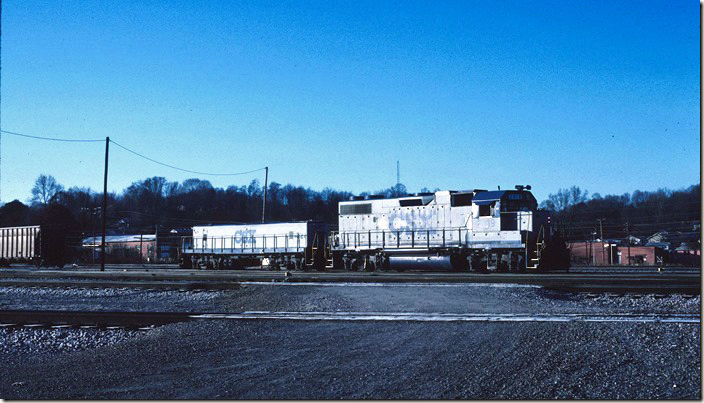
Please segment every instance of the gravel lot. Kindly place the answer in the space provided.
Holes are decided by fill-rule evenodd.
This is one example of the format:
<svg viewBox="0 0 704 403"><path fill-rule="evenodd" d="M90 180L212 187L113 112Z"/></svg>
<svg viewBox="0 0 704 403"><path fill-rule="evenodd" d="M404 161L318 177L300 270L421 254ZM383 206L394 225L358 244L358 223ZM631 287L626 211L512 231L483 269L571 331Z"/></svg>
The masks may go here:
<svg viewBox="0 0 704 403"><path fill-rule="evenodd" d="M8 399L143 399L264 398L268 399L395 398L407 399L494 398L662 398L701 399L700 324L581 322L555 323L534 322L488 323L290 321L286 320L225 320L173 324L146 331L23 328L0 329L0 397ZM238 290L195 292L129 290L81 290L0 288L0 309L68 309L233 312L249 310L465 313L700 313L700 297L596 297L547 291L540 288L481 285L425 286L400 285L362 286L247 285Z"/></svg>

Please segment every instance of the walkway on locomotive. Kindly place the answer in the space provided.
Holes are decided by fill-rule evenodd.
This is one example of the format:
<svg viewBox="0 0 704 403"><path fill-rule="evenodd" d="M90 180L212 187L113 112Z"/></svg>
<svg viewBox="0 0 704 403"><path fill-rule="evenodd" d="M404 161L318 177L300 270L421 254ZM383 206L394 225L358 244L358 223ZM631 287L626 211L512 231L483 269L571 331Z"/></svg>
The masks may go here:
<svg viewBox="0 0 704 403"><path fill-rule="evenodd" d="M465 247L475 249L488 249L497 248L520 249L525 247L525 238L521 232L534 233L547 221L547 213L537 211L537 202L531 192L523 190L489 191L475 189L471 191L440 191L433 193L423 193L412 196L390 199L369 198L362 200L339 202L339 224L338 249L394 249L444 247Z"/></svg>

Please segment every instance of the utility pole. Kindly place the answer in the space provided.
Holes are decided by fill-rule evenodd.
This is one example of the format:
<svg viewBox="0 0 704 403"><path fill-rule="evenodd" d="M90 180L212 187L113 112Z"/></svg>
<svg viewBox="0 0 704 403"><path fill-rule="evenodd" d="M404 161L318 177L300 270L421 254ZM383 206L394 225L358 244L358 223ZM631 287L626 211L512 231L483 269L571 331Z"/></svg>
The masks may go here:
<svg viewBox="0 0 704 403"><path fill-rule="evenodd" d="M628 251L628 265L632 264L631 263L630 243L630 241L629 222L628 220L626 223L627 245Z"/></svg>
<svg viewBox="0 0 704 403"><path fill-rule="evenodd" d="M154 253L154 263L158 263L158 224L156 224L155 227L155 234Z"/></svg>
<svg viewBox="0 0 704 403"><path fill-rule="evenodd" d="M600 229L600 237L602 253L602 263L605 263L604 246L603 230L602 223L605 219L606 218L599 218L598 221L599 221Z"/></svg>
<svg viewBox="0 0 704 403"><path fill-rule="evenodd" d="M261 222L264 223L265 221L265 209L266 203L267 189L268 183L267 185L268 179L268 167L265 167L265 179L263 196L262 205L262 218Z"/></svg>
<svg viewBox="0 0 704 403"><path fill-rule="evenodd" d="M104 187L102 207L102 231L101 254L101 266L100 270L103 271L105 270L105 256L106 222L106 216L107 194L108 167L109 143L109 137L106 137L105 161L104 180Z"/></svg>

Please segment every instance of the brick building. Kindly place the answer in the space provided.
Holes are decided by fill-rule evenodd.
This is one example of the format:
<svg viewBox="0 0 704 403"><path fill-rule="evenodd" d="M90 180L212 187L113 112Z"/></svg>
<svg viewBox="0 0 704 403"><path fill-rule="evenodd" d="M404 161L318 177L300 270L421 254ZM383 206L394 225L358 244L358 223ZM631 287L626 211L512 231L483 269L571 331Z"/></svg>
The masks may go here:
<svg viewBox="0 0 704 403"><path fill-rule="evenodd" d="M154 261L155 257L156 236L153 234L135 235L111 235L105 237L105 246L106 262L111 263L144 263ZM83 248L89 252L83 259L90 261L93 257L97 262L100 257L101 236L83 239Z"/></svg>
<svg viewBox="0 0 704 403"><path fill-rule="evenodd" d="M606 241L590 241L572 242L567 245L571 248L571 265L592 265L596 266L619 265L657 265L667 262L667 252L654 246L627 246L621 245L616 241L604 240Z"/></svg>

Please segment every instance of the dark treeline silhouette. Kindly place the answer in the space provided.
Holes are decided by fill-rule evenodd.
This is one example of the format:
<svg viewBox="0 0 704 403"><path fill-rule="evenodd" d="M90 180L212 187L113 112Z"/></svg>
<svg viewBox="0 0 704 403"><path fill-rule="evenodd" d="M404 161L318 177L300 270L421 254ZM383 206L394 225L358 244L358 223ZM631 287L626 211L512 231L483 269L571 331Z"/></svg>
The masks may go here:
<svg viewBox="0 0 704 403"><path fill-rule="evenodd" d="M256 179L246 186L230 186L226 189L215 187L208 181L194 178L185 180L181 183L168 181L165 177L151 177L131 184L120 194L108 193L107 224L110 233L132 233L153 231L155 226L181 228L202 224L251 223L261 222L263 189ZM55 223L67 226L83 234L100 233L102 214L102 194L87 188L72 187L66 190L50 176L40 175L32 191L33 196L28 206L17 200L0 207L0 227ZM339 201L349 199L353 193L328 188L318 191L294 185L272 182L267 186L266 222L320 220L334 225L337 220L337 205ZM374 192L388 197L406 195L405 185L398 184L390 188ZM47 215L53 217L57 219L47 219Z"/></svg>
<svg viewBox="0 0 704 403"><path fill-rule="evenodd" d="M246 186L214 187L209 181L193 178L179 182L169 182L165 177L151 177L133 183L119 194L109 193L106 216L110 234L152 232L157 225L163 228L187 228L194 225L237 223L256 223L261 221L263 188L256 179ZM600 238L598 219L602 219L603 237L647 236L661 230L692 231L694 224L699 222L701 201L700 184L682 190L659 189L653 192L636 191L631 194L601 196L597 193L592 195L576 186L551 194L540 206L555 211L555 218L561 232L568 240ZM15 200L0 207L0 227L42 224L54 224L69 227L77 234L96 234L100 232L102 216L102 194L87 188L72 187L66 190L50 176L41 175L34 184L30 206ZM271 182L267 187L266 222L320 220L336 226L338 202L349 199L353 193L329 188L318 191L294 185ZM389 188L361 194L379 194L389 197L404 196L408 191L402 183Z"/></svg>
<svg viewBox="0 0 704 403"><path fill-rule="evenodd" d="M628 235L639 237L647 237L659 231L680 232L699 232L701 200L700 183L680 190L659 189L651 192L637 190L630 194L600 196L599 192L590 196L587 191L575 186L568 189L561 189L555 194L550 194L547 200L541 203L541 207L555 211L555 215L561 234L571 240L583 240L600 239L602 230L604 239L617 238L624 238Z"/></svg>

